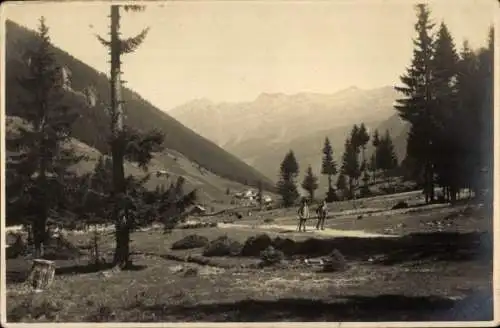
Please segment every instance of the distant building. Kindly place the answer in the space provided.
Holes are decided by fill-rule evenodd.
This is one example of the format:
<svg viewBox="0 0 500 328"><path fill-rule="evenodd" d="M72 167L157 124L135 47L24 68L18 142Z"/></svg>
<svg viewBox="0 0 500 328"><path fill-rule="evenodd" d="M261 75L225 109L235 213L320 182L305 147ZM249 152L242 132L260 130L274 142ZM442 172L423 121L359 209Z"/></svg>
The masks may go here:
<svg viewBox="0 0 500 328"><path fill-rule="evenodd" d="M156 172L156 176L159 177L169 177L169 173L167 171L163 170L159 170Z"/></svg>
<svg viewBox="0 0 500 328"><path fill-rule="evenodd" d="M267 204L265 205L272 203L273 201L271 197L266 195L267 196L263 196L262 200L264 204Z"/></svg>
<svg viewBox="0 0 500 328"><path fill-rule="evenodd" d="M206 214L206 210L203 206L199 205L196 205L191 209L190 214L193 215L202 215Z"/></svg>

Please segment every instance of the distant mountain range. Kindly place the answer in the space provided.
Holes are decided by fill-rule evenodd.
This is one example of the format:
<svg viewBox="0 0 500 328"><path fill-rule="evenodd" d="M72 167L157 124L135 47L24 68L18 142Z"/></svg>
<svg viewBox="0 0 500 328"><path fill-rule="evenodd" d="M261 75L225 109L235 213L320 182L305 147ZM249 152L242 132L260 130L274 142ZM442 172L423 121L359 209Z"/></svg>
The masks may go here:
<svg viewBox="0 0 500 328"><path fill-rule="evenodd" d="M409 127L398 116L393 106L396 99L400 96L391 86L368 90L351 87L332 94L300 93L292 95L263 93L252 102L230 103L215 103L205 99L194 100L170 110L169 114L193 130L211 140L248 163L276 182L280 163L289 149L294 149L302 173L310 163L315 171L319 175L321 159L321 151L325 137L330 137L336 158L339 163L345 140L354 124L365 123L371 134L376 128L383 132L388 129L393 137L398 157L400 161L404 158L406 150L406 135ZM367 151L371 153L371 146Z"/></svg>
<svg viewBox="0 0 500 328"><path fill-rule="evenodd" d="M212 199L224 194L227 187L235 187L242 184L255 185L260 179L266 189L272 189L274 185L271 180L235 156L224 150L212 142L189 129L166 113L152 105L130 89L124 88L126 124L141 130L157 129L165 134L166 151L155 156L154 169L167 170L173 174L170 179L162 179L166 183L170 183L177 175L186 175L192 187L202 188ZM97 71L59 48L53 47L53 52L59 64L67 68L71 75L71 88L67 91L66 98L70 105L76 108L81 108L80 116L74 127L74 141L90 152L108 153L107 139L109 128L105 112L109 99L109 83L106 75ZM36 35L33 31L26 29L11 21L6 21L6 114L15 121L14 117L19 116L20 101L26 93L19 85L17 79L26 70L27 64L23 56L26 50L33 46ZM83 100L81 91L90 86L95 89L97 96L97 105L91 109L80 106ZM96 42L96 47L101 46Z"/></svg>

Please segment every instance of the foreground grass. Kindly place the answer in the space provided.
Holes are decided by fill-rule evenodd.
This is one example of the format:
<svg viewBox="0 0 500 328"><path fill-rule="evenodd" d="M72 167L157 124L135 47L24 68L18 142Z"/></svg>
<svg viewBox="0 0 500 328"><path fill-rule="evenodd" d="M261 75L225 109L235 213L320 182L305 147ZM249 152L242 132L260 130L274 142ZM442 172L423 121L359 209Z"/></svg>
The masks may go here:
<svg viewBox="0 0 500 328"><path fill-rule="evenodd" d="M456 300L465 297L472 291L481 291L488 293L491 289L491 274L485 273L487 266L479 263L431 263L414 265L410 264L392 266L370 265L363 263L353 263L346 273L321 273L309 267L292 267L285 270L217 269L200 269L197 276L190 277L176 271L179 263L166 260L136 257L135 262L143 267L137 271L123 271L105 279L98 273L74 275L58 275L51 290L37 294L24 294L19 284L9 285L7 301L9 321L30 320L29 312L36 321L180 321L272 321L280 320L299 321L317 320L322 321L430 320L437 315L452 308Z"/></svg>
<svg viewBox="0 0 500 328"><path fill-rule="evenodd" d="M340 250L347 258L350 268L346 272L324 273L315 268L301 264L300 257L279 268L258 269L244 268L240 264L256 263L257 259L236 257L214 259L230 267L225 269L168 260L161 256L169 252L172 243L189 234L196 233L213 239L225 234L241 242L261 232L258 227L251 229L216 229L176 230L166 235L158 231L137 232L132 235L133 262L138 266L135 270L118 272L107 277L86 267L89 259L84 257L69 261L56 261L59 268L53 286L46 292L35 294L28 292L14 276L28 271L30 262L22 259L8 260L7 265L8 289L7 294L8 321L51 321L68 322L91 321L343 321L456 320L491 320L492 268L491 245L465 232L487 229L491 221L477 215L455 217L453 227L447 228L460 233L432 235L418 239L398 238L393 242L383 238L336 238ZM440 209L426 213L416 213L403 217L375 217L364 220L337 221L339 228L347 228L353 222L364 230L375 230L399 220L406 223L407 233L422 227L421 221L443 219L448 213ZM114 246L111 235L102 240L102 250L109 257ZM309 234L286 234L274 232L269 235L303 240L313 236ZM71 236L73 243L82 247L89 242L90 236ZM474 313L464 319L454 308L460 305ZM199 269L196 275L186 275L182 267L193 267ZM202 253L200 249L175 252L182 255ZM483 301L478 310L473 308L470 299ZM390 260L376 262L369 259L386 255Z"/></svg>

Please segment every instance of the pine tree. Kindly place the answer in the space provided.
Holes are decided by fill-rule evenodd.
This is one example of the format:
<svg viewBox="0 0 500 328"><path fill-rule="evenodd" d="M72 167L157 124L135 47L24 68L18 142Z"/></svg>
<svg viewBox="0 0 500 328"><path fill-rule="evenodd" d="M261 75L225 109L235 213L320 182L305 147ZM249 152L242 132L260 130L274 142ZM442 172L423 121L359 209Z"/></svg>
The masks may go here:
<svg viewBox="0 0 500 328"><path fill-rule="evenodd" d="M35 46L27 50L26 56L29 60L25 75L19 79L19 83L27 92L27 97L20 100L22 107L19 113L29 126L20 128L19 135L9 139L7 147L16 154L7 162L7 194L10 214L14 211L28 218L28 223L32 225L35 250L35 257L43 256L43 245L47 240L47 231L46 226L49 215L56 213L68 199L67 192L71 185L67 182L75 179L75 174L70 171L69 167L81 160L68 145L71 137L71 128L78 116L76 112L71 110L65 103L65 95L61 78L61 69L57 64L51 49L52 47L47 26L44 17L41 17Z"/></svg>
<svg viewBox="0 0 500 328"><path fill-rule="evenodd" d="M456 136L455 142L457 142L460 148L461 158L458 164L459 178L459 184L469 189L475 189L476 181L478 181L477 172L481 170L481 165L480 161L481 157L481 136L480 132L481 128L481 118L477 109L477 100L482 98L482 93L478 87L480 83L478 72L478 58L470 47L468 42L464 41L460 55L460 60L458 63L457 86L457 95L456 118L453 123L460 132Z"/></svg>
<svg viewBox="0 0 500 328"><path fill-rule="evenodd" d="M263 190L262 181L259 180L257 184L257 190L258 188L257 195L257 201L259 205L259 208L262 209L263 201Z"/></svg>
<svg viewBox="0 0 500 328"><path fill-rule="evenodd" d="M286 155L280 166L280 179L277 185L278 193L281 195L284 207L288 207L292 206L299 196L295 180L298 175L299 171L299 167L294 154L291 149Z"/></svg>
<svg viewBox="0 0 500 328"><path fill-rule="evenodd" d="M461 132L458 129L457 123L456 103L456 84L458 69L458 62L459 58L456 52L454 43L446 25L441 23L435 44L435 49L432 61L432 71L434 95L433 104L433 148L432 153L434 156L433 161L439 184L446 190L445 195L449 194L454 202L458 190L458 164L461 160L461 156L457 141Z"/></svg>
<svg viewBox="0 0 500 328"><path fill-rule="evenodd" d="M304 177L301 187L309 193L310 201L313 202L314 200L314 193L315 191L318 187L318 180L316 176L313 173L311 166L308 166L308 168Z"/></svg>
<svg viewBox="0 0 500 328"><path fill-rule="evenodd" d="M360 130L358 126L356 125L354 125L351 131L350 136L350 141L352 144L354 148L359 149L362 143L360 137Z"/></svg>
<svg viewBox="0 0 500 328"><path fill-rule="evenodd" d="M348 177L349 191L349 196L354 199L355 196L355 185L356 185L361 173L359 164L358 155L358 150L351 140L347 139L344 146L344 152L342 160L342 166L341 173Z"/></svg>
<svg viewBox="0 0 500 328"><path fill-rule="evenodd" d="M479 62L478 72L479 76L479 82L478 87L482 96L477 99L477 107L480 117L481 127L478 133L480 140L478 145L481 150L480 163L481 168L477 175L478 186L475 188L487 191L488 198L484 200L492 204L493 175L494 169L493 163L494 139L493 137L494 127L493 121L494 105L493 89L494 85L493 75L494 61L494 30L492 26L489 31L487 47L480 49L478 56Z"/></svg>
<svg viewBox="0 0 500 328"><path fill-rule="evenodd" d="M374 151L370 158L370 164L369 162L370 169L372 172L372 179L375 183L377 176L378 169L377 165L376 154L376 150L380 142L379 130L375 129L372 139L372 144L375 150Z"/></svg>
<svg viewBox="0 0 500 328"><path fill-rule="evenodd" d="M376 129L374 132L374 134L372 140L372 145L375 147L377 147L379 142L379 138L380 138L378 130Z"/></svg>
<svg viewBox="0 0 500 328"><path fill-rule="evenodd" d="M365 155L366 147L370 139L370 137L364 123L361 123L360 127L358 131L358 135L359 145L361 147L362 151L362 163L365 163L366 161Z"/></svg>
<svg viewBox="0 0 500 328"><path fill-rule="evenodd" d="M330 142L327 136L325 139L323 150L322 149L323 154L321 172L322 174L327 175L328 179L328 187L327 198L330 202L333 198L334 191L332 185L332 176L337 175L337 170L336 163L333 157L333 150Z"/></svg>
<svg viewBox="0 0 500 328"><path fill-rule="evenodd" d="M407 156L413 157L416 168L416 172L423 172L424 180L424 190L426 197L426 203L434 199L434 174L432 146L435 141L433 138L433 128L432 105L434 94L432 76L432 62L434 51L434 42L431 36L431 33L434 26L430 20L430 12L427 5L419 3L416 7L418 15L418 20L415 26L417 37L414 41L414 49L412 62L405 75L400 78L404 86L396 87L396 90L403 94L405 98L397 100L396 108L401 118L411 124L411 126L407 141Z"/></svg>
<svg viewBox="0 0 500 328"><path fill-rule="evenodd" d="M143 42L149 30L147 27L135 37L124 39L120 38L120 7L127 11L143 11L145 6L127 5L123 6L117 5L110 5L110 22L110 40L97 36L99 41L110 50L111 61L110 84L111 95L110 114L110 124L111 136L110 140L113 168L113 219L115 223L115 233L116 243L115 254L113 262L116 266L123 268L131 264L129 257L130 253L130 232L133 226L132 209L127 206L132 206L139 201L132 196L140 194L135 190L127 190L127 186L134 186L139 182L130 177L125 179L124 160L129 159L137 162L143 169L147 171L147 164L152 158L152 151L161 147L163 136L155 131L145 134L125 126L125 122L122 94L121 65L121 58L123 54L133 53Z"/></svg>
<svg viewBox="0 0 500 328"><path fill-rule="evenodd" d="M370 177L367 171L364 171L362 176L363 184L363 185L361 189L361 195L364 197L366 197L370 195L370 190L368 186L370 178Z"/></svg>
<svg viewBox="0 0 500 328"><path fill-rule="evenodd" d="M347 190L347 184L346 180L345 175L341 173L338 177L337 179L336 186L338 190L342 192L342 193L344 196Z"/></svg>
<svg viewBox="0 0 500 328"><path fill-rule="evenodd" d="M393 143L388 130L387 129L385 134L380 140L376 151L377 167L382 170L387 181L391 170L395 169L398 165L398 161L395 152L394 148Z"/></svg>
<svg viewBox="0 0 500 328"><path fill-rule="evenodd" d="M372 173L371 175L372 177L372 182L375 182L377 169L376 152L376 147L374 152L370 157L370 161L368 165L369 169ZM378 140L377 142L377 147L378 145Z"/></svg>

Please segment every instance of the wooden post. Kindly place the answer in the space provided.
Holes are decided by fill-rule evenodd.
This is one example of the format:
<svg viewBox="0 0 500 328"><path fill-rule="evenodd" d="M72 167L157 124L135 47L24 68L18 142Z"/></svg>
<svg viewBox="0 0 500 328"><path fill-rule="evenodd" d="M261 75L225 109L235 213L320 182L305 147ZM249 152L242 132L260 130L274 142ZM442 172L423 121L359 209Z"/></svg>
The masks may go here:
<svg viewBox="0 0 500 328"><path fill-rule="evenodd" d="M55 273L55 262L41 259L34 259L30 274L27 281L30 286L37 290L43 290L48 288L52 283Z"/></svg>

